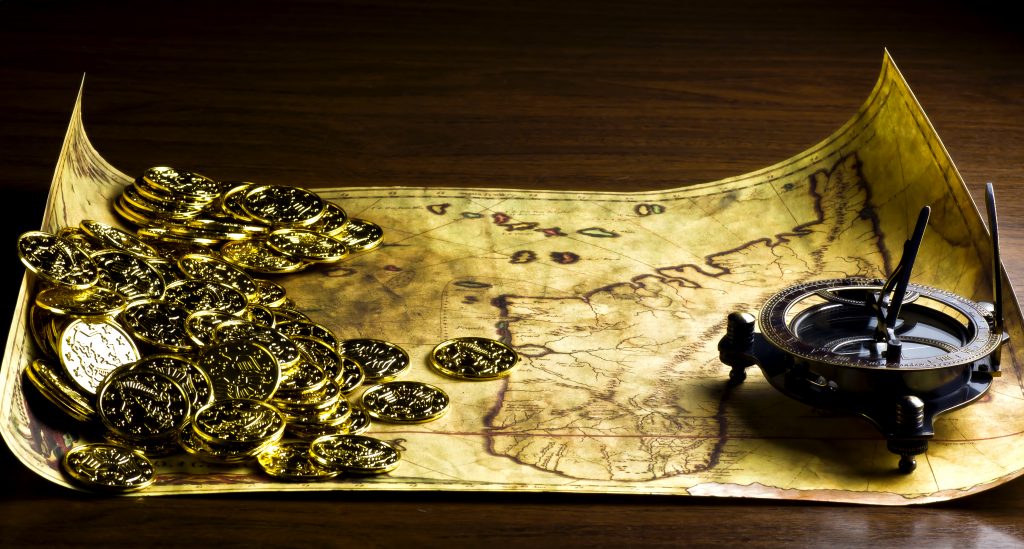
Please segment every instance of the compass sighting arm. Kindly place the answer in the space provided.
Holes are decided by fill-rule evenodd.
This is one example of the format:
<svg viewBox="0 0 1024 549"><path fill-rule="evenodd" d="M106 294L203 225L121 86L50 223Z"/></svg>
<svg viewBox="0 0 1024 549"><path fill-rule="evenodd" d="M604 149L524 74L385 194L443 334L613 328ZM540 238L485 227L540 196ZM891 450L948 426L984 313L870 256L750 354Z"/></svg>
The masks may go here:
<svg viewBox="0 0 1024 549"><path fill-rule="evenodd" d="M914 263L924 235L930 215L930 207L926 206L921 209L912 237L905 242L902 256L899 263L887 280L877 298L876 311L878 322L874 340L887 343L886 356L886 362L890 364L898 364L902 353L901 343L895 332L895 327L906 293Z"/></svg>
<svg viewBox="0 0 1024 549"><path fill-rule="evenodd" d="M994 331L1001 331L1003 323L1001 262L1000 257L996 206L993 186L991 182L986 184L986 205L992 249L992 267L994 303Z"/></svg>

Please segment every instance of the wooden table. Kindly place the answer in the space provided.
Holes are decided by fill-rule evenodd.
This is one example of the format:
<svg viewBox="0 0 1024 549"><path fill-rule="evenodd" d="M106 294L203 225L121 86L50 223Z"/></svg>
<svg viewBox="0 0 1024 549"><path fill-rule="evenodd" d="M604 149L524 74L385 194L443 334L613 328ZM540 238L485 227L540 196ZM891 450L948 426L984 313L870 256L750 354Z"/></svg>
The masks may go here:
<svg viewBox="0 0 1024 549"><path fill-rule="evenodd" d="M696 7L684 2L329 2L311 1L286 3L250 2L212 8L200 2L151 2L100 8L64 2L0 2L0 185L7 196L3 235L12 243L4 271L5 310L11 311L22 269L12 249L17 233L38 227L46 191L81 73L86 72L85 121L95 147L127 174L158 164L192 167L219 178L305 185L434 185L607 190L664 188L740 174L787 158L826 137L856 111L877 77L884 46L890 49L975 193L987 179L998 183L1006 267L1020 294L1024 278L1024 62L1024 41L1013 16L992 5L862 2L839 6L807 2L718 2ZM517 546L670 545L822 546L1009 545L1024 543L1024 484L1020 481L959 501L927 507L889 508L692 498L525 494L393 493L272 494L128 499L92 497L49 485L18 464L4 449L2 459L6 487L0 500L0 546L129 544L337 546L473 546L488 538Z"/></svg>

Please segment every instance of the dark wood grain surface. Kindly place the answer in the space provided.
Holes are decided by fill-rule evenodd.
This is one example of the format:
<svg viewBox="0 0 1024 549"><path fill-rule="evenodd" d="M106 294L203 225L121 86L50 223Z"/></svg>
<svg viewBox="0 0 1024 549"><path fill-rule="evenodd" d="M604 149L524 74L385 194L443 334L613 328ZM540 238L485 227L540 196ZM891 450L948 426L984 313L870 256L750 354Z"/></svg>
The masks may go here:
<svg viewBox="0 0 1024 549"><path fill-rule="evenodd" d="M129 174L157 164L192 167L219 178L305 185L427 185L611 190L664 188L740 174L783 160L829 135L853 114L871 89L887 46L911 84L972 190L992 179L1000 194L1005 265L1020 297L1024 282L1024 39L1012 14L990 3L882 2L610 2L566 2L252 2L217 5L187 1L88 5L76 2L0 1L0 186L4 193L3 235L11 244L4 272L3 311L11 311L22 271L12 248L17 233L38 227L46 192L81 74L87 72L84 116L93 144L111 163ZM104 545L385 546L478 546L488 539L515 546L693 545L798 546L1010 546L1024 544L1024 482L1016 481L979 495L940 505L892 508L696 498L526 494L392 493L267 494L129 499L91 497L48 485L15 461L5 449L2 454L3 495L0 499L0 546Z"/></svg>

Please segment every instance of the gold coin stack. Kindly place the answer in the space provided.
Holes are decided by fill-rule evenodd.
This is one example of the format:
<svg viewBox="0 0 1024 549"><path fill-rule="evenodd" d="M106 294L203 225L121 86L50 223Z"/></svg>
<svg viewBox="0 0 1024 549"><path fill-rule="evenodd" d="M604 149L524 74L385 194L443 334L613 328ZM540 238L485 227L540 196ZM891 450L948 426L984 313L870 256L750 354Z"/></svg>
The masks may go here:
<svg viewBox="0 0 1024 549"><path fill-rule="evenodd" d="M292 187L217 182L196 174L163 167L149 169L115 201L115 212L138 227L137 235L89 219L53 234L35 230L18 238L19 258L36 277L39 289L30 316L31 334L43 357L26 368L25 377L57 409L85 426L86 438L104 438L110 443L76 446L75 458L64 462L69 476L88 488L131 491L153 482L152 464L137 467L148 474L122 475L113 459L133 461L185 451L209 462L231 464L255 462L271 477L299 481L324 480L340 473L369 474L389 472L401 461L399 451L386 442L361 435L374 420L404 423L431 421L445 415L450 399L437 387L413 381L392 381L408 369L410 357L395 344L371 339L339 340L332 331L295 309L281 285L251 275L293 272L378 247L384 234L375 223L347 218L345 211L308 190ZM506 374L519 358L504 344L481 338L459 338L439 344L430 359L437 372L459 379L489 379ZM358 408L347 400L366 383L378 384L363 394Z"/></svg>

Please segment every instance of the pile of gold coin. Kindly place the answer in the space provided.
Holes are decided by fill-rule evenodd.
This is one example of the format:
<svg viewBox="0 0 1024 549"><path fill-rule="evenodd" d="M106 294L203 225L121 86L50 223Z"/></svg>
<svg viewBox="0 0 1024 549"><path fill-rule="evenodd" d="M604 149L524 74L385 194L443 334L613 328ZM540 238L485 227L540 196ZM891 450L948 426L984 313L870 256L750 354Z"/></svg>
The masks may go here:
<svg viewBox="0 0 1024 549"><path fill-rule="evenodd" d="M288 481L327 480L341 473L372 474L391 472L400 462L399 450L387 442L362 435L373 421L414 424L439 419L450 409L450 399L440 388L421 382L395 380L410 368L409 354L392 343L370 339L339 340L332 331L295 308L281 285L252 275L296 272L313 264L339 261L353 253L371 250L380 244L384 233L374 223L348 218L345 211L308 190L292 187L217 182L198 174L162 167L149 169L115 200L115 212L138 227L136 235L91 219L53 233L33 230L18 240L19 258L36 277L38 290L30 315L30 331L42 357L26 368L25 377L54 407L81 424L88 438L103 438L108 442L78 445L63 460L68 476L87 488L106 491L136 490L152 484L156 473L148 458L185 452L210 462L228 464L257 463L266 474ZM519 359L512 348L486 338L456 338L437 345L429 360L436 372L458 379L483 380L506 376ZM347 399L362 389L358 407Z"/></svg>

